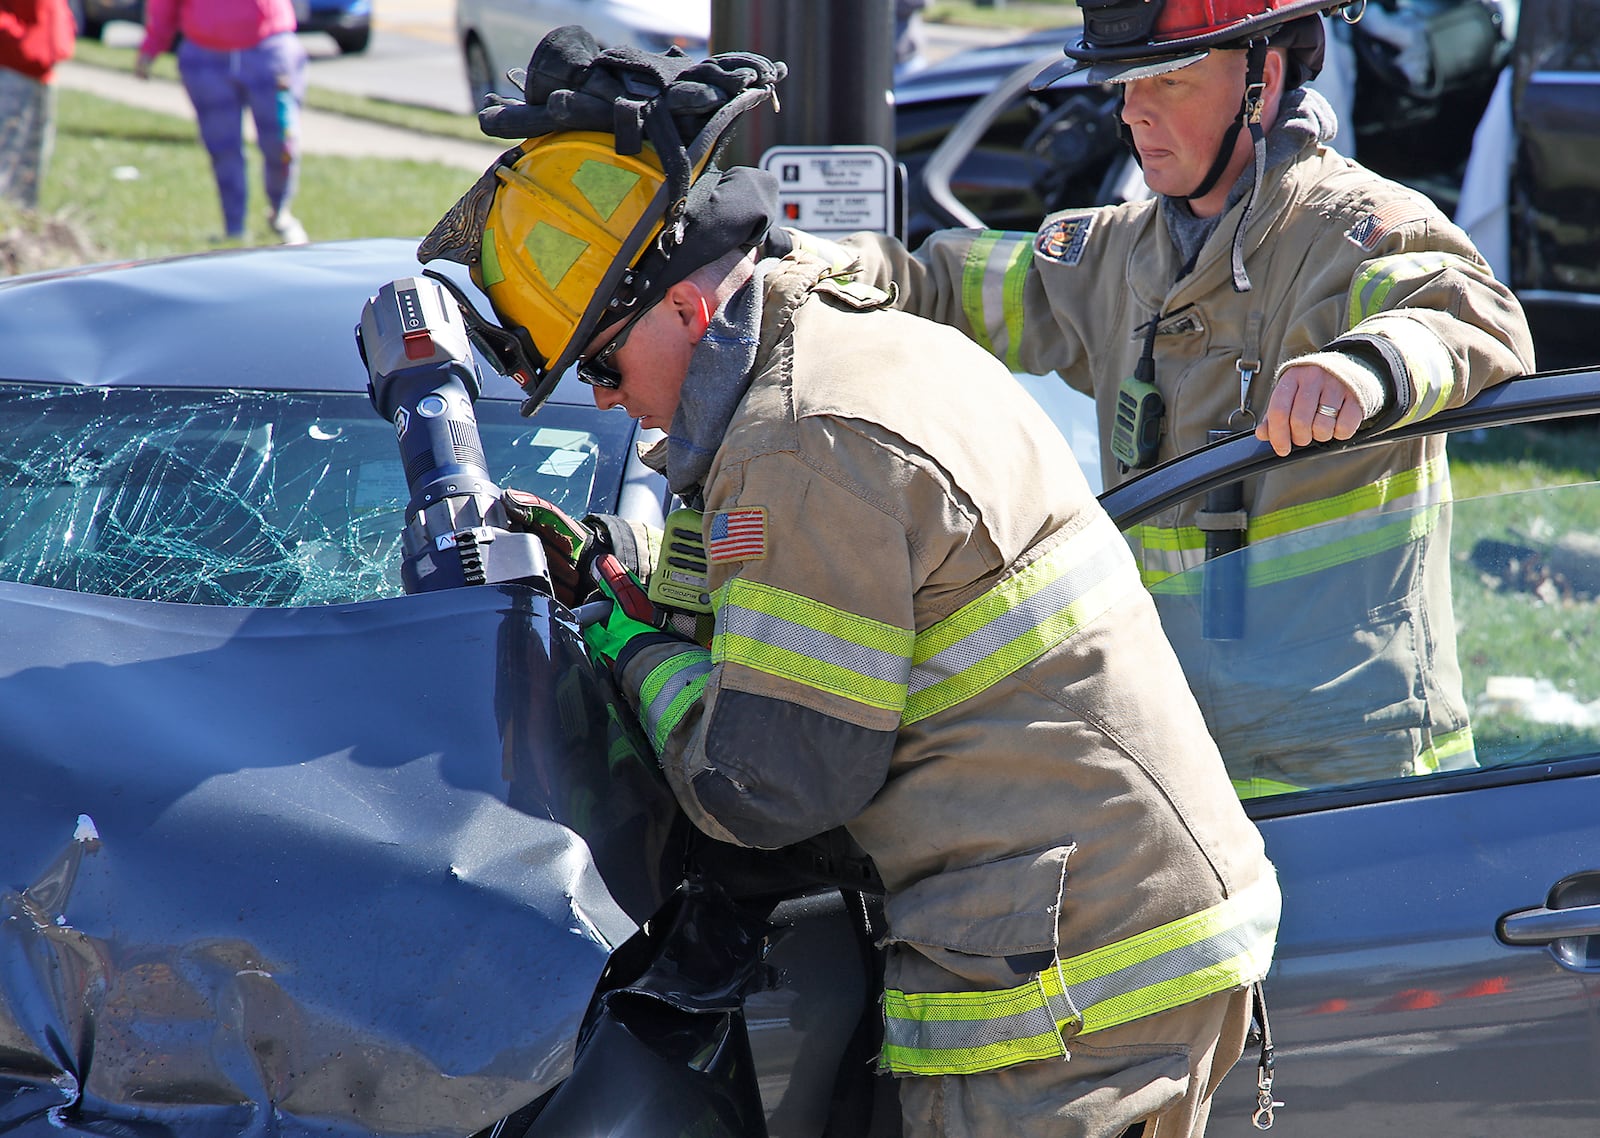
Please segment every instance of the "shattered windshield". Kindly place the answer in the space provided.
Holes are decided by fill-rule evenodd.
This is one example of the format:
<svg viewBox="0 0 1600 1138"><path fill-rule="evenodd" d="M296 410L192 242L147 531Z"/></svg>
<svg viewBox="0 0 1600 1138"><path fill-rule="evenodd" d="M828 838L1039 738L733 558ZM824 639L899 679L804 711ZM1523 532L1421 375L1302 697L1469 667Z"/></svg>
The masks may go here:
<svg viewBox="0 0 1600 1138"><path fill-rule="evenodd" d="M201 389L87 388L0 383L0 576L3 580L134 599L254 607L347 603L400 594L400 540L408 494L392 425L377 416L364 393L249 392ZM631 420L579 407L546 404L534 419L522 419L514 403L479 402L476 409L490 472L497 482L546 497L573 515L614 509L628 448Z"/></svg>

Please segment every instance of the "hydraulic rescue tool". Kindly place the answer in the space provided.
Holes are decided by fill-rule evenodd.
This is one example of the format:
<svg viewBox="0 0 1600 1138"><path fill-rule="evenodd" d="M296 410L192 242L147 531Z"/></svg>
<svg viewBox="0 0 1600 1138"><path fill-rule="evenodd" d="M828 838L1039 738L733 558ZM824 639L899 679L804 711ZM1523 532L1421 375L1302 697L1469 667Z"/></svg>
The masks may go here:
<svg viewBox="0 0 1600 1138"><path fill-rule="evenodd" d="M457 303L436 280L407 276L384 285L364 306L355 337L369 376L369 395L376 411L394 425L410 494L403 537L402 581L407 594L474 584L525 583L548 593L552 592L544 548L536 535L511 531L498 487L489 474L472 406L482 390L465 323Z"/></svg>

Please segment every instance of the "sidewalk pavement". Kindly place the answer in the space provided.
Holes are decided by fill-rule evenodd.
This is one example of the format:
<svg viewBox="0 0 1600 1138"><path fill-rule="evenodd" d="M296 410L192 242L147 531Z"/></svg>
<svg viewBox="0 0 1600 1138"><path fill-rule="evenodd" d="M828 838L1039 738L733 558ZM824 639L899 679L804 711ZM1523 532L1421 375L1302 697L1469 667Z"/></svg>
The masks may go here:
<svg viewBox="0 0 1600 1138"><path fill-rule="evenodd" d="M304 107L301 120L302 153L401 159L440 163L480 173L489 167L506 146L487 139L481 143L426 134ZM130 73L68 61L57 66L54 80L61 88L83 91L93 95L194 121L193 108L180 83L158 78L142 80Z"/></svg>

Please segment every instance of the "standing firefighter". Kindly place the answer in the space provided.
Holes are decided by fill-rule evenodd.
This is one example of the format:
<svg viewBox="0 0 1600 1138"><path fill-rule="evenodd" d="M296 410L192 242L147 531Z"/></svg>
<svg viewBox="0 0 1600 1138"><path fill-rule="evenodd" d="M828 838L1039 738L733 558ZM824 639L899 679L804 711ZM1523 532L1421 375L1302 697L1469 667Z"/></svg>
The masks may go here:
<svg viewBox="0 0 1600 1138"><path fill-rule="evenodd" d="M1253 991L1269 965L1280 906L1273 870L1231 787L1123 540L1092 496L1065 443L1003 367L959 333L894 309L888 296L797 243L781 257L757 256L777 212L775 183L761 171L707 165L720 132L783 72L759 57L716 56L691 70L682 58L596 48L581 29L560 29L542 43L527 68L527 101L486 110L486 130L533 137L508 153L424 243L422 254L467 262L502 324L478 329L530 389L529 414L571 360L597 400L670 433L647 457L700 515L712 609L705 644L669 633L623 589L609 619L585 636L636 708L681 806L706 834L726 842L773 849L843 825L873 860L887 889L883 1069L896 1075L908 1135L1119 1135L1142 1122L1148 1135L1199 1135L1216 1085L1244 1048ZM568 583L586 581L597 554L612 553L645 578L657 538L609 518L573 523L511 491L507 507L533 525L562 524L548 544Z"/></svg>
<svg viewBox="0 0 1600 1138"><path fill-rule="evenodd" d="M1052 215L1035 234L954 229L934 234L913 257L893 240L865 234L849 239L869 283L898 286L899 306L958 328L1015 369L1059 375L1096 399L1106 485L1231 433L1252 429L1281 455L1296 447L1414 424L1534 365L1522 309L1466 238L1425 196L1380 178L1324 146L1337 127L1323 97L1302 86L1322 65L1324 0L1082 0L1084 30L1036 87L1079 69L1122 90L1121 122L1154 199ZM1448 573L1450 485L1442 436L1413 438L1271 471L1248 480L1238 501L1186 502L1128 534L1141 569L1240 792L1249 795L1473 765L1473 746L1456 655ZM1207 556L1274 538L1206 571L1238 570L1237 588L1218 593L1215 620L1203 621L1190 596ZM1337 520L1339 537L1320 536L1317 526Z"/></svg>

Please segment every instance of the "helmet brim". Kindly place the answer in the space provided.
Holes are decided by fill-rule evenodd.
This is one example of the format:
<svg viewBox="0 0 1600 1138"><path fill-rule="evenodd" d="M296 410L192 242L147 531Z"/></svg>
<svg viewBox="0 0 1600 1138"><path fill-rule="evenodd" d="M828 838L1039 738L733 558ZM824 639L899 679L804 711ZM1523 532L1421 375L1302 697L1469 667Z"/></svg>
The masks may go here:
<svg viewBox="0 0 1600 1138"><path fill-rule="evenodd" d="M1173 56L1097 62L1067 58L1051 64L1030 82L1030 91L1042 91L1069 75L1083 74L1087 82L1097 84L1124 83L1169 73L1189 66L1200 61L1209 53L1205 49Z"/></svg>

